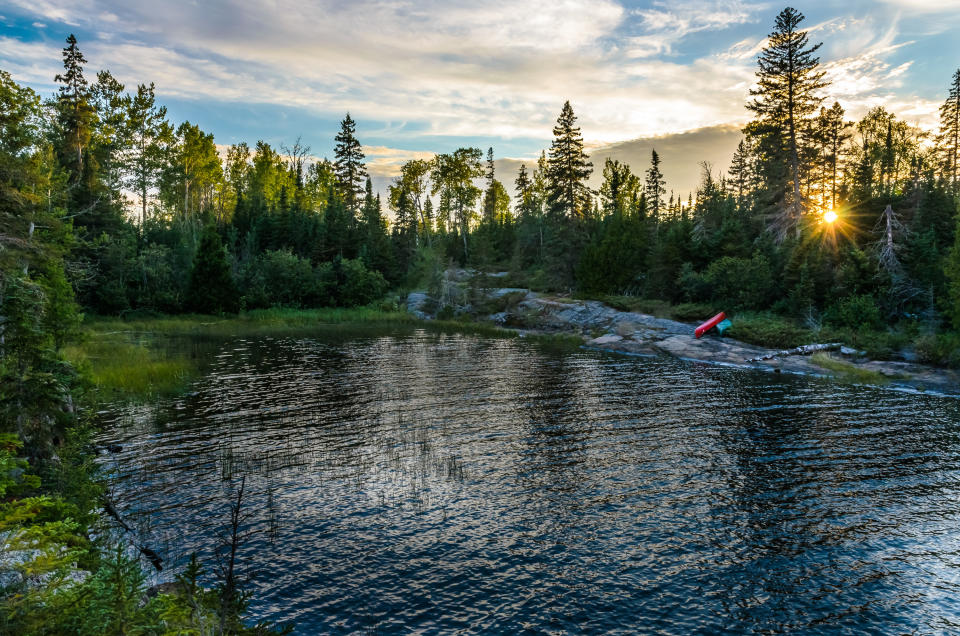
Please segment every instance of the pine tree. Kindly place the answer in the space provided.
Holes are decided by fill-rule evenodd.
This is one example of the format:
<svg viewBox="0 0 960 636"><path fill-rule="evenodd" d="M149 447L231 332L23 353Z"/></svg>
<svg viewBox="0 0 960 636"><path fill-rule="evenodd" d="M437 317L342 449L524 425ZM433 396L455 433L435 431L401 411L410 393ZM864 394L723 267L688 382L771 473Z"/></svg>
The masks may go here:
<svg viewBox="0 0 960 636"><path fill-rule="evenodd" d="M387 276L392 276L392 254L390 242L387 232L386 221L383 216L379 194L374 196L372 190L372 181L368 178L366 182L366 190L363 208L362 244L360 250L360 255L366 267L371 270L376 270ZM413 219L412 227L416 225L417 220Z"/></svg>
<svg viewBox="0 0 960 636"><path fill-rule="evenodd" d="M122 206L121 180L126 152L130 145L130 138L127 131L128 125L128 111L132 98L124 92L124 86L108 71L100 71L97 75L97 81L91 88L91 103L97 114L91 138L91 147L99 169L99 177L110 196L114 197L118 204Z"/></svg>
<svg viewBox="0 0 960 636"><path fill-rule="evenodd" d="M363 195L364 181L367 176L367 172L363 162L364 156L360 144L355 135L355 123L347 112L345 119L341 121L341 131L336 135L335 158L334 163L338 186L340 190L347 209L353 216L357 215Z"/></svg>
<svg viewBox="0 0 960 636"><path fill-rule="evenodd" d="M546 175L548 185L547 200L549 208L559 218L580 219L589 212L590 191L585 182L592 172L592 166L583 150L583 142L579 127L574 126L576 119L569 101L565 101L553 133L554 137L550 149Z"/></svg>
<svg viewBox="0 0 960 636"><path fill-rule="evenodd" d="M226 251L214 226L207 226L202 235L190 276L187 298L187 305L196 312L210 314L237 311L238 306L237 291L231 272L231 268Z"/></svg>
<svg viewBox="0 0 960 636"><path fill-rule="evenodd" d="M773 185L778 194L780 209L774 220L774 232L782 240L791 229L799 230L800 218L805 208L801 189L801 142L806 120L814 113L822 100L817 93L828 84L823 81L825 73L819 70L819 58L813 55L823 43L810 46L807 33L797 29L805 16L791 7L787 7L775 18L775 31L768 36L768 43L758 58L757 87L749 92L755 99L746 105L758 118L747 127L748 134L765 137L775 145L769 158L776 163L785 159L789 167L787 181L775 176ZM792 185L792 196L786 196L788 182Z"/></svg>
<svg viewBox="0 0 960 636"><path fill-rule="evenodd" d="M497 203L497 193L494 188L495 178L495 174L493 148L489 147L487 155L487 166L485 176L487 183L483 201L483 220L487 223L493 223L496 215Z"/></svg>
<svg viewBox="0 0 960 636"><path fill-rule="evenodd" d="M532 192L532 183L528 174L525 164L521 164L515 183L515 189L517 200L516 213L520 216L526 216L531 212L530 208Z"/></svg>
<svg viewBox="0 0 960 636"><path fill-rule="evenodd" d="M166 107L155 105L154 84L147 85L138 84L137 93L130 102L127 115L127 134L130 140L130 147L127 168L126 185L139 195L141 206L141 227L146 222L147 214L148 193L157 183L163 163L163 146L172 142L173 134L172 128L166 120Z"/></svg>
<svg viewBox="0 0 960 636"><path fill-rule="evenodd" d="M960 172L960 69L957 69L953 76L948 93L948 98L940 108L940 130L938 139L941 155L942 170L951 184L955 194L960 190L960 181L957 176Z"/></svg>
<svg viewBox="0 0 960 636"><path fill-rule="evenodd" d="M851 124L844 119L845 111L836 101L830 109L821 109L821 113L817 123L818 134L823 144L824 151L821 160L824 164L826 175L829 179L829 199L824 196L824 202L829 201L830 209L836 209L837 203L838 179L841 160L844 146L851 137L850 128Z"/></svg>
<svg viewBox="0 0 960 636"><path fill-rule="evenodd" d="M663 174L660 169L660 165L661 161L657 152L653 149L651 155L651 166L647 169L646 174L645 196L648 210L655 223L660 222L664 195L666 194L665 181ZM671 208L673 198L671 192Z"/></svg>
<svg viewBox="0 0 960 636"><path fill-rule="evenodd" d="M64 73L55 75L55 81L62 84L58 90L57 104L58 124L63 138L62 161L64 166L68 168L73 180L79 179L84 167L84 149L89 145L95 112L90 102L90 92L88 83L83 74L83 66L87 61L79 49L74 35L70 34L66 41L68 45L62 51Z"/></svg>
<svg viewBox="0 0 960 636"><path fill-rule="evenodd" d="M745 141L741 139L733 156L729 172L728 189L734 197L738 208L743 208L746 194L750 188L751 182L751 165L750 150Z"/></svg>
<svg viewBox="0 0 960 636"><path fill-rule="evenodd" d="M633 212L637 201L640 188L640 181L631 171L629 166L618 161L608 158L605 162L603 173L604 180L600 190L600 196L603 203L603 210L608 215L626 216Z"/></svg>

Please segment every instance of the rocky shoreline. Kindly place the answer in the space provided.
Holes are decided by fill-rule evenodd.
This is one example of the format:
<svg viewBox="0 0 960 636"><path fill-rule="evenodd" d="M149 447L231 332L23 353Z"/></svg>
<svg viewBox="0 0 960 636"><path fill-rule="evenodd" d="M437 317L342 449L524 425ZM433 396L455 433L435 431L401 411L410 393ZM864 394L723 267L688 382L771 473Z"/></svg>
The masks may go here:
<svg viewBox="0 0 960 636"><path fill-rule="evenodd" d="M712 332L699 339L694 338L694 325L635 312L620 311L600 302L543 295L524 289L508 287L466 290L463 284L464 273L448 273L438 293L412 292L407 296L407 310L420 318L432 319L445 308L461 311L470 310L480 318L520 332L570 333L582 337L586 348L632 355L651 355L666 354L685 360L756 369L762 371L832 377L888 386L900 389L960 396L960 375L955 371L909 362L870 360L857 351L845 347L818 356L828 355L840 371L829 369L815 363L810 355L781 355L785 352L747 344ZM468 291L472 291L473 303L467 303Z"/></svg>

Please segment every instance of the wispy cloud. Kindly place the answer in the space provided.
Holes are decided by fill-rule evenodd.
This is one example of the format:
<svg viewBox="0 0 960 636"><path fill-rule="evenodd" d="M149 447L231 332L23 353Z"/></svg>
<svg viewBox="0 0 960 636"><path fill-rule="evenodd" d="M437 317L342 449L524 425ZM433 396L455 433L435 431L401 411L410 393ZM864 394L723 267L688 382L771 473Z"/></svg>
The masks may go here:
<svg viewBox="0 0 960 636"><path fill-rule="evenodd" d="M471 0L402 0L305 3L293 0L216 0L165 3L161 11L154 0L8 0L11 10L27 23L41 21L48 25L44 32L73 29L96 36L80 42L92 69L108 68L128 86L154 81L162 98L292 107L332 119L349 110L358 122L375 122L377 138L419 148L429 138L547 139L563 100L571 99L587 139L600 143L742 122L748 117L743 105L754 79L755 61L778 6L745 0L657 0L641 8L628 8L613 0L547 0L475 2ZM897 12L908 9L912 0L887 0L869 15L835 15L811 26L811 37L829 41L821 53L833 83L830 92L854 113L876 104L907 104L919 118L929 109L906 90L913 65L901 57L911 38L901 38ZM0 36L1 65L21 81L48 88L59 67L59 45ZM384 175L395 169L405 153L384 148L367 156ZM955 2L916 0L927 7L947 7ZM251 141L260 133L245 133Z"/></svg>
<svg viewBox="0 0 960 636"><path fill-rule="evenodd" d="M637 26L642 33L629 38L627 56L634 58L640 58L673 53L675 45L690 35L703 31L720 30L736 25L757 20L757 13L764 5L744 2L740 0L715 0L711 2L692 2L688 0L671 2L657 1L653 7L633 10L633 15L638 16L642 22Z"/></svg>
<svg viewBox="0 0 960 636"><path fill-rule="evenodd" d="M436 153L425 151L413 151L381 146L363 146L362 150L365 155L367 168L372 177L392 177L399 176L402 165L411 160L417 159L428 160L434 157Z"/></svg>

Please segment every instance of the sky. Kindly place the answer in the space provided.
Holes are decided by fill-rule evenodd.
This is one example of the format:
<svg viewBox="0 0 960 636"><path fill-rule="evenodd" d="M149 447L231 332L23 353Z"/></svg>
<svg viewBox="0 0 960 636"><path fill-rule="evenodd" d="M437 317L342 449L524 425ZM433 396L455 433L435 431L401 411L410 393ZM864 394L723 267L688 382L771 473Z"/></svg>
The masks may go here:
<svg viewBox="0 0 960 636"><path fill-rule="evenodd" d="M661 154L668 187L683 193L695 186L702 159L724 171L748 114L744 107L756 68L756 57L784 4L743 0L524 0L348 1L265 0L0 0L0 68L43 95L52 95L66 35L74 33L85 56L88 76L107 68L132 91L138 83L153 83L173 122L189 120L214 135L219 145L264 140L277 147L301 139L316 157L332 156L333 138L346 111L352 115L375 182L382 186L407 161L466 146L493 147L502 179L512 191L513 170L549 146L552 128L565 100L571 101L599 178L603 157L621 158L642 174L654 146ZM952 72L960 66L960 0L822 0L796 3L813 42L825 42L818 53L832 83L826 97L841 102L852 119L881 104L909 122L933 129Z"/></svg>

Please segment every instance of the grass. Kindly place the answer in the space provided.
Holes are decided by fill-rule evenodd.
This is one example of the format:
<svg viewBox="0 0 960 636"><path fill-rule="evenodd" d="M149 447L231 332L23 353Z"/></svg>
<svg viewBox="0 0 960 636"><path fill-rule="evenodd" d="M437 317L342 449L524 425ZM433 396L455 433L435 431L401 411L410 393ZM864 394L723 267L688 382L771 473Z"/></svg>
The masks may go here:
<svg viewBox="0 0 960 636"><path fill-rule="evenodd" d="M273 309L245 312L236 316L179 315L174 316L138 317L128 320L112 317L96 317L86 320L86 339L63 350L66 358L85 373L96 389L113 397L132 400L180 392L200 370L196 353L179 347L163 346L160 341L182 336L214 340L242 336L275 336L331 332L365 333L403 328L421 328L444 333L466 333L494 338L515 338L518 332L486 323L451 320L422 321L410 314L393 308L361 307L357 308L289 309Z"/></svg>
<svg viewBox="0 0 960 636"><path fill-rule="evenodd" d="M93 318L87 325L94 333L129 332L186 335L230 336L254 334L279 334L344 325L383 326L410 325L418 323L416 318L404 311L394 310L383 310L371 307L354 308L292 309L271 309L248 311L235 316L222 317L199 315L184 315L126 320L118 318Z"/></svg>
<svg viewBox="0 0 960 636"><path fill-rule="evenodd" d="M860 368L855 365L836 359L825 353L815 353L811 358L811 362L820 367L833 373L834 376L842 380L859 383L874 384L889 384L890 378L878 372L872 370Z"/></svg>
<svg viewBox="0 0 960 636"><path fill-rule="evenodd" d="M560 333L527 333L523 336L525 340L539 344L554 350L567 351L573 351L581 348L584 342L581 336L575 334L562 332Z"/></svg>
<svg viewBox="0 0 960 636"><path fill-rule="evenodd" d="M127 397L170 394L181 390L197 372L197 365L187 356L168 353L158 349L131 342L125 338L91 336L83 343L65 347L64 354L69 361L89 378L96 389L114 396Z"/></svg>

